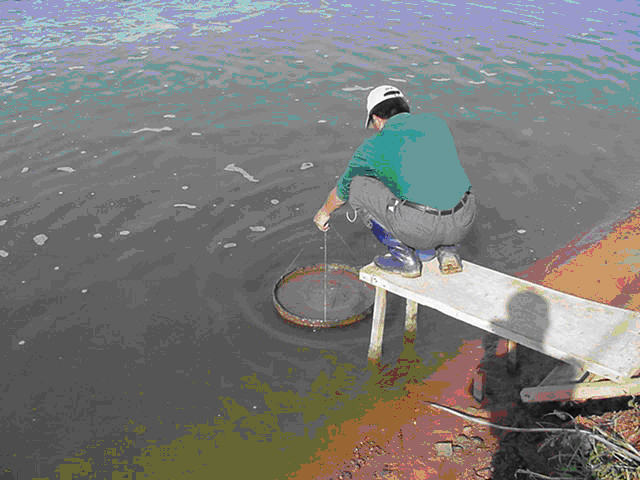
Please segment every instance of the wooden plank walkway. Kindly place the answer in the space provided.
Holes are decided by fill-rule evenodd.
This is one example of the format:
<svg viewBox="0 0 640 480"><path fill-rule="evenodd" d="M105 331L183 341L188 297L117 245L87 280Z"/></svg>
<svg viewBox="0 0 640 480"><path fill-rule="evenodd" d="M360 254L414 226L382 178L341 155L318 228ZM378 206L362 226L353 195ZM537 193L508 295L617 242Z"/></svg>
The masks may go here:
<svg viewBox="0 0 640 480"><path fill-rule="evenodd" d="M462 273L447 276L440 274L437 261L424 263L421 278L409 279L385 273L372 263L360 269L360 279L377 287L369 359L375 361L380 358L387 290L407 299L407 330L416 330L417 304L429 306L457 319L570 364L576 367L613 380L629 380L640 369L640 313L583 299L532 283L465 261Z"/></svg>

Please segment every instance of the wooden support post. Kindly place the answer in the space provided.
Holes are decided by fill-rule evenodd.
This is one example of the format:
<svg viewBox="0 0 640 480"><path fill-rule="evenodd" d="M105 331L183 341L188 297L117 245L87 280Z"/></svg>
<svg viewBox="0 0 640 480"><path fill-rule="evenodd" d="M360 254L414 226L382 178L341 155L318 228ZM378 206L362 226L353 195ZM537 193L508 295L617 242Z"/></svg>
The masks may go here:
<svg viewBox="0 0 640 480"><path fill-rule="evenodd" d="M406 313L405 328L405 332L412 333L416 334L417 325L418 303L407 298L406 301Z"/></svg>
<svg viewBox="0 0 640 480"><path fill-rule="evenodd" d="M376 363L380 361L382 343L384 328L384 322L386 310L387 292L385 289L376 286L374 307L372 325L371 337L368 355L369 361Z"/></svg>
<svg viewBox="0 0 640 480"><path fill-rule="evenodd" d="M486 371L476 368L473 373L472 382L472 395L475 400L479 403L483 401L485 392L486 378Z"/></svg>
<svg viewBox="0 0 640 480"><path fill-rule="evenodd" d="M418 303L407 298L406 301L406 310L405 329L404 338L406 342L413 343L415 340L417 328Z"/></svg>
<svg viewBox="0 0 640 480"><path fill-rule="evenodd" d="M517 343L512 340L507 340L507 369L508 373L513 374L517 371L518 364L517 351Z"/></svg>

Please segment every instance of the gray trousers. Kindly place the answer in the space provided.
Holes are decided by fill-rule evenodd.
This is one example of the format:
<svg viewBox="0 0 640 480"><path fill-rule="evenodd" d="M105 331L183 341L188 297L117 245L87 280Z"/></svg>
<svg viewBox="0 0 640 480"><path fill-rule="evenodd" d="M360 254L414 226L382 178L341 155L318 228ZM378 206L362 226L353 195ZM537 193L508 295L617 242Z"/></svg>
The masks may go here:
<svg viewBox="0 0 640 480"><path fill-rule="evenodd" d="M399 200L381 181L372 177L357 176L352 179L348 203L352 208L358 212L366 227L372 217L396 238L412 248L423 250L436 248L442 245L458 245L470 231L477 216L477 206L475 196L472 192L463 207L453 214L442 216L424 212L405 205L399 204L392 208Z"/></svg>

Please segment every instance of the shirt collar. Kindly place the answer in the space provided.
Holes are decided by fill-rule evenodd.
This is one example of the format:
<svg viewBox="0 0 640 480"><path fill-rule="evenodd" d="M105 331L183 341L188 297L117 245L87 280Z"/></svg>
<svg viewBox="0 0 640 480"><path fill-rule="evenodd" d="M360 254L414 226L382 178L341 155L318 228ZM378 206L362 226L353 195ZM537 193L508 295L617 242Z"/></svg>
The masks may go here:
<svg viewBox="0 0 640 480"><path fill-rule="evenodd" d="M395 115L386 121L384 129L387 125L392 125L404 123L408 118L411 114L404 112Z"/></svg>

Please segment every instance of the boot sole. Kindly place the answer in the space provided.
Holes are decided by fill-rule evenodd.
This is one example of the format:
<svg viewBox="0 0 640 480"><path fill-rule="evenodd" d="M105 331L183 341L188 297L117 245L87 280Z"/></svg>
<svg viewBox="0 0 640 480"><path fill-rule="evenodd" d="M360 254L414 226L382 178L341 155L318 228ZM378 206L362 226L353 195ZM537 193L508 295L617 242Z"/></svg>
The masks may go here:
<svg viewBox="0 0 640 480"><path fill-rule="evenodd" d="M376 264L376 267L385 272L390 274L397 275L401 276L405 278L417 278L421 276L421 269L416 272L409 272L393 271L385 269Z"/></svg>
<svg viewBox="0 0 640 480"><path fill-rule="evenodd" d="M416 271L408 271L400 269L390 268L386 268L378 263L381 256L376 256L373 263L376 267L385 272L390 274L399 275L405 278L416 278L421 276L422 265L419 261L416 267L418 267Z"/></svg>
<svg viewBox="0 0 640 480"><path fill-rule="evenodd" d="M421 271L417 271L419 272L411 273L398 273L405 278L417 278L421 276Z"/></svg>

